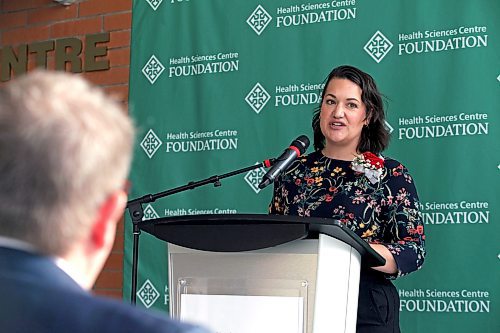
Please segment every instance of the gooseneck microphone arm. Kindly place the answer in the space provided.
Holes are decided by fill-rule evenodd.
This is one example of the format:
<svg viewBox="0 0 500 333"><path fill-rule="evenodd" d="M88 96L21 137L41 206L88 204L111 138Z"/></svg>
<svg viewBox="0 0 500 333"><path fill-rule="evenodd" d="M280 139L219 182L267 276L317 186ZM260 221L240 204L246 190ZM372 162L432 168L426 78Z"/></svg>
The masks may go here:
<svg viewBox="0 0 500 333"><path fill-rule="evenodd" d="M133 225L133 249L132 272L131 295L131 300L132 304L136 304L137 276L138 252L140 231L139 226L144 216L144 212L142 204L150 203L156 201L157 199L172 195L181 192L194 189L201 186L213 183L216 188L222 185L220 180L262 167L270 167L275 163L276 159L269 159L260 163L240 169L220 175L215 175L199 181L193 182L189 182L188 184L154 194L148 194L135 199L129 200L126 207L129 211Z"/></svg>

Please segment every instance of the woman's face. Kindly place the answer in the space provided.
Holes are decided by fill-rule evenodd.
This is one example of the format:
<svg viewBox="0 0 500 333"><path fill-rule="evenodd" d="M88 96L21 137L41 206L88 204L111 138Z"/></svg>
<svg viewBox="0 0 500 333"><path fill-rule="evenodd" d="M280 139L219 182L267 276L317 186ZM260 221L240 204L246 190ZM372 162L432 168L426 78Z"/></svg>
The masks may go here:
<svg viewBox="0 0 500 333"><path fill-rule="evenodd" d="M325 138L325 146L326 150L340 148L344 151L348 150L354 154L357 154L357 147L360 140L363 125L368 124L368 120L366 120L366 107L361 98L362 90L358 85L347 79L334 78L327 85L321 107L320 114L320 125L321 131Z"/></svg>

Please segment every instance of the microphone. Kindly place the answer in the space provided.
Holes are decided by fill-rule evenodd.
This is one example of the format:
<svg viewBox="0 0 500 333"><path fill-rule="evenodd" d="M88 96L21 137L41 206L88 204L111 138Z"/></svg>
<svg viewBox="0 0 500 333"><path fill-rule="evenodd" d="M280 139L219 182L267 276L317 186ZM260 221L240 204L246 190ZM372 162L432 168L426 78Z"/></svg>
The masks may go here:
<svg viewBox="0 0 500 333"><path fill-rule="evenodd" d="M308 137L304 135L301 135L291 143L290 147L285 150L282 155L277 158L274 164L267 172L263 177L261 181L258 186L261 190L262 189L274 182L275 178L283 172L286 171L292 162L306 151L310 143Z"/></svg>

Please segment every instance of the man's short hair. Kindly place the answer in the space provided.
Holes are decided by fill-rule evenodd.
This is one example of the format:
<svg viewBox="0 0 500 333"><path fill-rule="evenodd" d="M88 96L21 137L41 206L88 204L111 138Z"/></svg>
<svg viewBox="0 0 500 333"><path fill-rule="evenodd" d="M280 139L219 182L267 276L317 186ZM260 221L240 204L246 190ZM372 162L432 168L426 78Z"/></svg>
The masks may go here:
<svg viewBox="0 0 500 333"><path fill-rule="evenodd" d="M134 128L131 121L119 103L109 98L98 88L91 85L79 76L61 72L35 71L5 85L0 92L0 236L15 238L30 243L43 253L51 255L61 255L66 253L72 244L86 233L100 205L109 194L123 186L128 173L132 152Z"/></svg>

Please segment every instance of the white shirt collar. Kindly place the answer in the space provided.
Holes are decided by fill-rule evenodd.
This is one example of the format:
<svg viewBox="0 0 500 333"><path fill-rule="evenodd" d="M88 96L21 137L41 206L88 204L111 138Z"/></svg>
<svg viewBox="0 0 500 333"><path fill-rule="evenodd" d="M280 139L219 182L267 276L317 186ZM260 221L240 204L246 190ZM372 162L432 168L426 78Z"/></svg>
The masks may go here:
<svg viewBox="0 0 500 333"><path fill-rule="evenodd" d="M53 257L54 261L55 259L55 264L62 270L71 278L81 287L85 289L85 285L81 276L76 268L69 262L63 258L59 257Z"/></svg>

